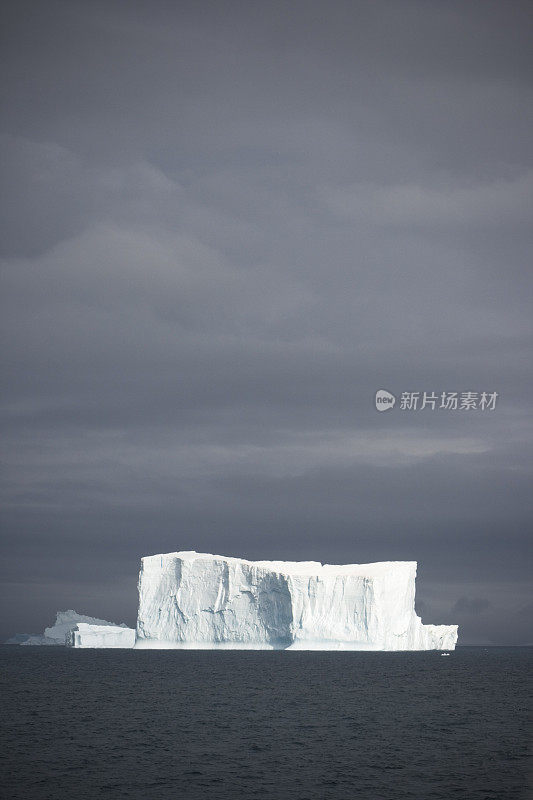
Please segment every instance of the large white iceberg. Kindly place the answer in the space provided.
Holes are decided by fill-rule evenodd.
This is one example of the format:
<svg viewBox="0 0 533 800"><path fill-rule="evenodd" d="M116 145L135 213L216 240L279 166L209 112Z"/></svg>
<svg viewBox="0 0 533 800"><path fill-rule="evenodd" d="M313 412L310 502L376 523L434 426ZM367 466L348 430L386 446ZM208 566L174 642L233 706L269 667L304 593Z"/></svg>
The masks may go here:
<svg viewBox="0 0 533 800"><path fill-rule="evenodd" d="M143 557L139 580L139 604L136 647L323 650L453 650L457 640L457 625L423 625L414 608L417 562L382 562L370 564L330 565L313 562L250 561L238 558L184 551Z"/></svg>

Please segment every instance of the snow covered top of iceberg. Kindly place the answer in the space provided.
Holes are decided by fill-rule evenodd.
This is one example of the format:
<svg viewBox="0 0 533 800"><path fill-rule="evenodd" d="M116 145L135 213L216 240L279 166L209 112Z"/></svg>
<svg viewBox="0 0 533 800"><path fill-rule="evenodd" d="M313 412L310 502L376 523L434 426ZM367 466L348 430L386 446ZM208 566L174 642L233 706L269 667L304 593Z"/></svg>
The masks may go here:
<svg viewBox="0 0 533 800"><path fill-rule="evenodd" d="M142 557L143 567L145 571L151 567L160 568L164 562L179 559L185 562L191 562L202 560L211 562L220 561L266 569L283 575L318 576L336 576L379 577L387 574L392 570L396 572L403 567L416 575L417 561L399 561L377 562L365 564L354 564L332 565L314 561L253 561L241 558L188 551L175 552Z"/></svg>

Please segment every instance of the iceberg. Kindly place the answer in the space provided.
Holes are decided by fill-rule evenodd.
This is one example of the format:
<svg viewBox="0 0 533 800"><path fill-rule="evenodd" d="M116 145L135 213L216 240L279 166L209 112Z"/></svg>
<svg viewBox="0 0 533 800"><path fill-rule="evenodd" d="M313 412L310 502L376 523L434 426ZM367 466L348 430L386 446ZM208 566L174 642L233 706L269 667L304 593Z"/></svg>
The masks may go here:
<svg viewBox="0 0 533 800"><path fill-rule="evenodd" d="M245 559L186 551L143 557L139 578L139 605L135 648L335 650L454 650L457 639L457 625L424 625L414 610L417 562L382 562L367 564L330 565L316 562L250 561Z"/></svg>
<svg viewBox="0 0 533 800"><path fill-rule="evenodd" d="M133 648L135 642L136 630L131 628L109 624L101 625L89 624L80 622L66 634L66 645L71 647L80 648Z"/></svg>
<svg viewBox="0 0 533 800"><path fill-rule="evenodd" d="M65 646L67 637L74 628L80 623L85 623L94 626L101 626L117 628L124 630L132 631L134 636L135 630L129 628L123 623L117 626L115 623L81 614L71 609L64 611L58 611L56 615L56 621L52 626L45 628L43 634L17 634L7 641L6 644L32 645L40 645Z"/></svg>

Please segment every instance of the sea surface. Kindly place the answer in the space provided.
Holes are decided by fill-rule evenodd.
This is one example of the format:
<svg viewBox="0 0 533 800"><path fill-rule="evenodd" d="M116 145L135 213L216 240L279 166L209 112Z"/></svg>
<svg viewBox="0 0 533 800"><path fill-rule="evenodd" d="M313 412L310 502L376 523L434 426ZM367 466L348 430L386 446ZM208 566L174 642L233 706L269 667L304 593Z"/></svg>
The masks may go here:
<svg viewBox="0 0 533 800"><path fill-rule="evenodd" d="M459 648L447 658L438 653L189 651L79 650L55 647L1 646L1 797L12 799L72 800L130 798L137 800L250 800L254 798L304 800L508 800L531 797L531 752L528 748L533 648Z"/></svg>

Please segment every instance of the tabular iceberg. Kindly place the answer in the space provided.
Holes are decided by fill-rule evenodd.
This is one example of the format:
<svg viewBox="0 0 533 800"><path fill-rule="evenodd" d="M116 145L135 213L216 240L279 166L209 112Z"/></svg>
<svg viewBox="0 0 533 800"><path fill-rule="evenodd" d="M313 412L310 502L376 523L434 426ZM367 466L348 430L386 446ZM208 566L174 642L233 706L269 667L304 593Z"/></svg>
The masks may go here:
<svg viewBox="0 0 533 800"><path fill-rule="evenodd" d="M135 639L135 630L129 628L123 623L119 624L81 614L71 609L64 611L57 611L56 620L52 626L45 628L43 634L17 634L6 642L6 644L33 645L46 645L65 646L66 642L72 646L117 646L115 645L85 645L77 644L72 640L67 641L71 631L76 628L82 623L85 627L116 628L130 632L131 645L126 645L132 647Z"/></svg>
<svg viewBox="0 0 533 800"><path fill-rule="evenodd" d="M132 648L135 643L135 629L110 624L106 625L98 625L83 623L78 623L73 629L69 630L66 636L66 645L71 647L82 648Z"/></svg>
<svg viewBox="0 0 533 800"><path fill-rule="evenodd" d="M416 562L383 562L361 565L330 565L313 562L248 561L243 559L185 551L143 557L139 580L139 604L136 647L323 650L453 650L457 640L457 625L423 625L414 609Z"/></svg>

